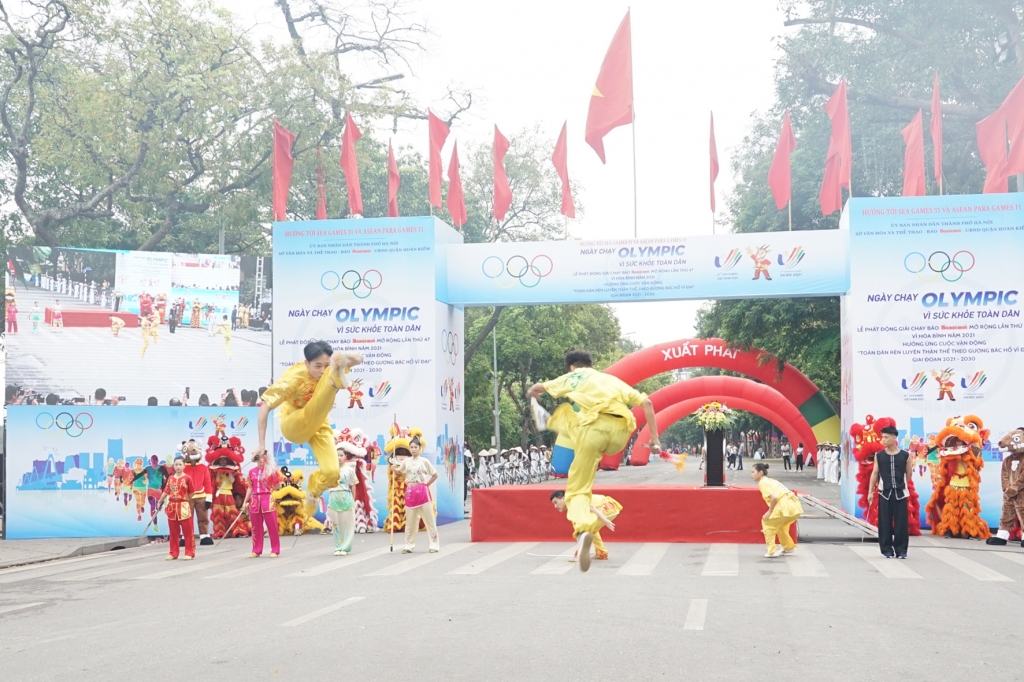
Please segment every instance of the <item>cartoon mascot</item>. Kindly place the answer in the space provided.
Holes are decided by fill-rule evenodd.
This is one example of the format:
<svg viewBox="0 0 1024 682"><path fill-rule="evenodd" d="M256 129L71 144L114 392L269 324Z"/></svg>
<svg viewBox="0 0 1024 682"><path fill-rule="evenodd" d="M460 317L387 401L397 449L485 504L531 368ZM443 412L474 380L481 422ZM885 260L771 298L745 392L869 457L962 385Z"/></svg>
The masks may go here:
<svg viewBox="0 0 1024 682"><path fill-rule="evenodd" d="M986 543L990 545L1006 545L1016 524L1024 529L1024 427L1019 427L1004 436L999 442L999 447L1009 453L1002 462L1001 475L1001 484L1003 492L1003 506L996 535L987 539ZM1020 544L1024 548L1024 539Z"/></svg>
<svg viewBox="0 0 1024 682"><path fill-rule="evenodd" d="M983 466L982 447L989 434L981 419L974 415L947 419L946 425L937 435L935 440L940 460L933 477L935 488L926 510L932 534L950 537L985 539L990 537L989 527L982 521L979 491L981 470Z"/></svg>
<svg viewBox="0 0 1024 682"><path fill-rule="evenodd" d="M864 424L853 424L850 428L850 435L853 441L853 454L858 466L856 477L857 485L858 506L864 510L864 519L873 526L878 526L878 499L874 498L869 508L867 502L868 488L876 454L884 450L881 441L881 429L887 426L896 426L895 420L887 417L876 419L871 415L867 415ZM920 501L912 478L907 476L908 500L908 535L920 536Z"/></svg>

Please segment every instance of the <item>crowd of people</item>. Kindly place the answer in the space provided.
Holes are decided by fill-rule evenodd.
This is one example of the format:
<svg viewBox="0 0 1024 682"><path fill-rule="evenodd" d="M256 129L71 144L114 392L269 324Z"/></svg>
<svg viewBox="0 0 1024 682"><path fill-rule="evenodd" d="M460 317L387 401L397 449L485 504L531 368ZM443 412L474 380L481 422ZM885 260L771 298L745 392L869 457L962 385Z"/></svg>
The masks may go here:
<svg viewBox="0 0 1024 682"><path fill-rule="evenodd" d="M522 485L546 481L554 478L554 473L551 463L551 452L546 445L531 446L525 451L520 447L505 449L500 452L496 449L482 450L475 456L468 450L464 460L465 468L466 490L501 485Z"/></svg>

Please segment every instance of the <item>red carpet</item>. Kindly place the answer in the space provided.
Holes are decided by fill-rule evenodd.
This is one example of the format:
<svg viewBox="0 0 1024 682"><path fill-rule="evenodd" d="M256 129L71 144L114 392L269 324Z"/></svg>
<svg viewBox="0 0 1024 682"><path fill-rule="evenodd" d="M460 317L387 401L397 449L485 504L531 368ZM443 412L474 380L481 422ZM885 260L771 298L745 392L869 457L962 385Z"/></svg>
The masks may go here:
<svg viewBox="0 0 1024 682"><path fill-rule="evenodd" d="M116 313L108 309L86 309L82 310L72 309L63 309L62 314L63 323L65 327L110 327L110 321L109 316L113 315L125 321L126 327L133 328L138 326L138 314L122 311ZM52 309L46 307L44 317L45 323L50 324L52 316Z"/></svg>
<svg viewBox="0 0 1024 682"><path fill-rule="evenodd" d="M615 520L616 531L602 531L605 542L653 542L742 543L759 544L764 542L759 522L767 508L756 487L707 488L667 485L594 485L595 494L609 495L624 505L623 513ZM571 542L572 529L564 514L556 511L549 500L551 492L562 486L503 486L472 490L472 542Z"/></svg>

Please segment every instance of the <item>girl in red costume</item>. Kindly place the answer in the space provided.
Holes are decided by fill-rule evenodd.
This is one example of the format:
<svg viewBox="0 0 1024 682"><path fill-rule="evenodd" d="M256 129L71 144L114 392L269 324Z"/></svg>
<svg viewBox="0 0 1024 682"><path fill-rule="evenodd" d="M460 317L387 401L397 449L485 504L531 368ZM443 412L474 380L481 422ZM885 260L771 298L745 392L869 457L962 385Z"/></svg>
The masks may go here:
<svg viewBox="0 0 1024 682"><path fill-rule="evenodd" d="M165 511L170 529L169 550L168 560L176 560L179 556L179 540L183 535L185 546L185 560L192 560L195 556L195 539L193 533L191 505L191 498L193 491L192 481L184 472L184 459L180 456L176 456L173 461L174 474L168 478L159 504L166 502Z"/></svg>

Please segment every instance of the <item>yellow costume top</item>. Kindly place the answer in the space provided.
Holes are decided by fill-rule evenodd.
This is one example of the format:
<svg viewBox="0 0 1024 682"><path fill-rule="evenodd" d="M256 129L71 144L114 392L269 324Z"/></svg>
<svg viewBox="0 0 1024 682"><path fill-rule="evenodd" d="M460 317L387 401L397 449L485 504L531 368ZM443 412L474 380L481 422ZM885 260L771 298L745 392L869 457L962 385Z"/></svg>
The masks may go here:
<svg viewBox="0 0 1024 682"><path fill-rule="evenodd" d="M803 511L801 504L795 494L777 480L764 476L758 483L758 487L766 503L770 505L770 497L775 496L778 500L770 518L795 517L802 515Z"/></svg>
<svg viewBox="0 0 1024 682"><path fill-rule="evenodd" d="M584 427L594 422L601 413L622 418L625 422L624 426L631 433L636 427L636 421L629 407L640 405L647 396L615 377L598 371L592 368L581 368L543 384L545 391L554 398L567 397L575 406L577 413L577 427Z"/></svg>
<svg viewBox="0 0 1024 682"><path fill-rule="evenodd" d="M272 410L280 406L282 418L298 410L302 409L311 398L318 382L309 375L305 362L300 361L294 364L287 369L278 381L272 384L263 394L263 400ZM349 370L345 368L346 375ZM329 367L326 371L330 371Z"/></svg>

